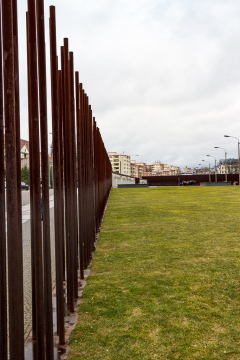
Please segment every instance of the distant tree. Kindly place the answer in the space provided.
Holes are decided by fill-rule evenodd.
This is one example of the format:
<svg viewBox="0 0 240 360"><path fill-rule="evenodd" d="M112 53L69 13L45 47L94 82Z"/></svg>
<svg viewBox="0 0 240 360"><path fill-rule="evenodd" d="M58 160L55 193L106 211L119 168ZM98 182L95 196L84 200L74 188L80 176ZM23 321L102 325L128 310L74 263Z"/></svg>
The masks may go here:
<svg viewBox="0 0 240 360"><path fill-rule="evenodd" d="M30 173L29 168L25 165L21 170L21 181L26 183L26 184L30 185Z"/></svg>

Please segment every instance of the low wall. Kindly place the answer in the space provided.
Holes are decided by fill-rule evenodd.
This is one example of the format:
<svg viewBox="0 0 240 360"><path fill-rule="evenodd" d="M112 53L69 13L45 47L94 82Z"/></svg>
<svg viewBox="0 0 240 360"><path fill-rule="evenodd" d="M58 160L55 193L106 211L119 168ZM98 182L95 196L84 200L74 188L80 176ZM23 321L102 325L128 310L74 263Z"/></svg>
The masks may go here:
<svg viewBox="0 0 240 360"><path fill-rule="evenodd" d="M148 184L144 183L140 183L138 184L118 184L118 188L141 188L148 187Z"/></svg>
<svg viewBox="0 0 240 360"><path fill-rule="evenodd" d="M129 176L121 174L113 173L112 174L112 186L113 188L117 188L119 184L135 184L136 182L136 178L134 177Z"/></svg>
<svg viewBox="0 0 240 360"><path fill-rule="evenodd" d="M143 179L146 180L149 186L176 186L180 185L180 182L193 180L196 181L196 185L198 185L203 182L208 183L209 181L209 177L208 173L203 175L187 175L165 176L144 176ZM238 185L239 175L237 174L228 174L227 177L227 181L232 183L231 184L237 183ZM225 182L225 174L217 174L217 182ZM211 183L215 182L215 176L213 173L211 176Z"/></svg>

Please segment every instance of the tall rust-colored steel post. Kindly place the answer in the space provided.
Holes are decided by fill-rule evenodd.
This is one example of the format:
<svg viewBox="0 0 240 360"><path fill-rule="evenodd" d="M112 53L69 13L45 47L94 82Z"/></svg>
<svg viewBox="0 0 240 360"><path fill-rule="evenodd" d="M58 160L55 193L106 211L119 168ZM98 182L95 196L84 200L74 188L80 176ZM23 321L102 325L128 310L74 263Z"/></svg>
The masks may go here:
<svg viewBox="0 0 240 360"><path fill-rule="evenodd" d="M64 227L65 223L64 222L64 210L63 183L63 104L62 81L62 71L58 69L58 118L59 140L59 150L60 154L59 155L60 167L59 171L60 171L60 179L59 202L59 208L60 224L59 233L60 241L61 245L59 250L62 257L63 281L65 280L65 260L64 237L64 231L65 233Z"/></svg>
<svg viewBox="0 0 240 360"><path fill-rule="evenodd" d="M28 114L29 130L29 134L31 134L31 125L32 123L31 118L31 103L30 80L30 68L29 61L30 63L29 56L29 26L28 21L29 15L27 11L26 15L26 19L27 39L27 58L28 80ZM35 292L35 266L34 261L31 261L32 283L32 339L36 341L36 313ZM33 260L34 256L34 245L35 247L34 240L34 220L32 216L30 220L31 224L31 257ZM32 215L33 211L33 193L32 186L30 186L30 212ZM32 142L30 138L29 140L29 150L30 158L33 153L32 146ZM32 169L30 165L30 185L32 182ZM34 351L36 349L35 345L34 347Z"/></svg>
<svg viewBox="0 0 240 360"><path fill-rule="evenodd" d="M77 128L77 150L78 172L78 176L77 174L78 182L78 224L79 232L78 230L79 238L79 246L80 274L80 278L84 280L83 251L83 243L81 222L82 212L82 186L81 165L81 143L82 139L81 135L80 114L81 111L80 106L80 92L81 90L79 82L79 75L77 71L75 74L76 97L76 106Z"/></svg>
<svg viewBox="0 0 240 360"><path fill-rule="evenodd" d="M76 126L75 121L75 111L74 88L74 69L73 52L69 52L69 64L70 86L70 96L71 118L70 116L71 124L71 137L72 159L72 175L71 173L72 181L72 202L73 224L73 262L74 270L73 274L74 294L73 293L74 298L78 298L78 273L77 275L78 269L78 237L77 214L77 189L76 166L76 137L75 130Z"/></svg>
<svg viewBox="0 0 240 360"><path fill-rule="evenodd" d="M88 102L88 97L86 93L85 96L85 117L84 126L85 146L85 159L84 157L85 163L84 165L85 169L85 191L86 195L85 197L85 201L86 221L86 266L90 265L89 264L89 255L90 257L89 250L89 201L88 203L89 195L89 184L88 180L89 174L88 169L89 171L89 166L88 159L89 161L88 132L88 107L89 103Z"/></svg>
<svg viewBox="0 0 240 360"><path fill-rule="evenodd" d="M37 359L45 359L44 306L43 278L42 249L42 237L41 214L41 199L40 176L40 158L39 135L38 90L37 54L36 33L36 11L35 0L28 0L28 28L29 32L28 36L29 44L29 73L30 105L30 118L31 124L29 136L31 150L34 151L34 156L30 152L30 164L32 177L31 181L32 193L32 202L31 217L33 217L33 233L34 237L33 262L34 273L32 275L35 279L35 293L36 315L36 343Z"/></svg>
<svg viewBox="0 0 240 360"><path fill-rule="evenodd" d="M87 156L86 141L86 97L84 91L85 90L82 90L81 97L81 109L82 107L81 116L81 121L82 143L82 153L81 151L82 159L82 224L83 240L84 262L84 267L87 267L87 243L88 245L87 238L87 215L86 200L87 196L86 191L87 193L86 182L86 160Z"/></svg>
<svg viewBox="0 0 240 360"><path fill-rule="evenodd" d="M80 278L84 280L84 267L83 240L82 217L82 211L83 213L82 204L82 185L83 181L82 176L82 144L81 121L81 110L82 112L81 105L81 99L82 84L79 84L79 77L77 72L76 74L76 100L77 122L77 137L78 159L78 225L79 231L78 229L79 237L79 248L80 270Z"/></svg>
<svg viewBox="0 0 240 360"><path fill-rule="evenodd" d="M21 173L20 140L20 110L19 87L19 66L18 43L18 23L17 4L17 0L12 0L13 12L13 32L14 54L14 68L15 90L15 113L16 135L16 153L17 175L17 188L18 224L18 242L19 252L21 255L23 251L22 244L22 205L21 182ZM23 292L21 288L23 281L23 263L21 260L19 269L21 278L19 282L19 296L21 296L20 303L22 304L21 317L21 322L23 325L24 321ZM22 332L20 341L24 341L24 333ZM24 355L22 351L22 356Z"/></svg>
<svg viewBox="0 0 240 360"><path fill-rule="evenodd" d="M84 176L83 171L84 173L83 154L83 93L82 84L79 84L79 103L80 108L79 113L79 126L78 130L79 136L79 149L78 153L79 159L79 240L80 262L80 267L81 277L84 278L85 255L84 246L85 235L84 234L85 231L84 226L84 211L83 207L84 181Z"/></svg>
<svg viewBox="0 0 240 360"><path fill-rule="evenodd" d="M65 344L64 319L64 314L65 310L64 308L63 285L63 276L62 278L63 271L62 267L64 266L62 256L62 249L60 228L61 214L59 206L60 204L60 191L61 187L60 174L60 160L59 137L59 129L58 106L58 72L56 48L56 30L55 7L50 5L50 44L51 66L51 82L52 104L52 118L53 140L53 159L54 181L54 197L55 205L54 203L55 219L55 240L56 262L56 272L57 294L57 317L58 321L59 343L61 345Z"/></svg>
<svg viewBox="0 0 240 360"><path fill-rule="evenodd" d="M88 156L87 167L87 179L88 197L87 201L88 215L88 265L90 264L92 253L92 208L91 197L92 193L91 174L91 170L92 172L91 165L91 107L89 104L87 107L87 135L87 147L88 151L87 152Z"/></svg>
<svg viewBox="0 0 240 360"><path fill-rule="evenodd" d="M93 154L94 160L94 193L95 191L94 198L95 202L94 206L95 210L95 228L96 234L98 231L98 224L97 205L97 193L98 187L97 189L98 179L98 175L97 162L97 158L96 135L96 124L95 117L93 117L93 148L94 156Z"/></svg>
<svg viewBox="0 0 240 360"><path fill-rule="evenodd" d="M69 67L69 61L68 40L66 37L64 40L64 89L65 111L65 144L64 153L66 158L65 165L66 166L65 173L65 194L66 212L65 210L66 218L66 248L67 270L67 291L68 305L69 311L74 312L74 241L73 216L74 218L73 209L73 193L72 189L73 187L73 183L71 167L72 156L71 139L71 111L70 90Z"/></svg>
<svg viewBox="0 0 240 360"><path fill-rule="evenodd" d="M65 46L61 46L61 60L62 82L62 88L63 110L63 142L64 148L63 146L64 162L64 192L65 214L65 238L66 260L66 281L69 271L69 250L68 252L69 244L69 207L68 196L69 190L68 186L69 166L69 154L68 150L67 131L67 125L69 117L69 101L67 100L68 96L67 97L69 85L68 80L68 53L65 57L65 52L68 51L68 47L66 51ZM69 46L66 39L65 43L67 47ZM68 283L67 285L67 295L68 293Z"/></svg>
<svg viewBox="0 0 240 360"><path fill-rule="evenodd" d="M74 167L73 160L73 143L72 145L73 140L72 136L73 130L73 122L72 101L72 72L71 67L70 52L68 52L68 66L69 88L69 131L67 139L69 140L68 147L69 145L69 151L71 162L69 162L69 189L70 189L68 198L69 200L69 216L70 214L69 223L69 265L68 284L69 282L68 293L69 300L68 304L70 313L74 311L74 306L75 284L75 235L74 218L75 220L74 211L74 190L73 192L74 187L73 168Z"/></svg>
<svg viewBox="0 0 240 360"><path fill-rule="evenodd" d="M64 46L61 46L60 50L61 52L61 109L62 113L61 118L61 145L62 143L61 150L61 156L62 164L61 162L62 169L63 185L65 181L66 177L65 171L66 167L66 158L64 149L65 149L66 138L65 135L65 97L64 92L65 94L64 77ZM62 190L63 200L63 210L62 208L63 224L66 226L64 211L64 196L65 192L63 191ZM63 245L62 254L63 258L63 262L65 265L65 246L64 247ZM66 270L64 265L63 269L63 279L65 282L66 278ZM63 232L63 236L64 236L65 232L65 229ZM65 245L65 236L64 239L64 245Z"/></svg>
<svg viewBox="0 0 240 360"><path fill-rule="evenodd" d="M86 132L87 140L87 173L86 171L87 179L86 177L88 191L87 192L88 196L87 201L88 221L88 266L91 260L91 242L92 244L91 223L92 217L91 210L92 212L91 203L91 154L91 134L90 123L91 109L89 104L87 107L87 121L86 126L87 134Z"/></svg>
<svg viewBox="0 0 240 360"><path fill-rule="evenodd" d="M94 249L95 234L94 217L93 193L93 154L92 127L92 112L91 105L89 105L88 110L89 115L88 122L88 139L89 155L88 164L89 162L88 169L88 173L89 195L89 226L89 260L91 261L92 257L92 253Z"/></svg>
<svg viewBox="0 0 240 360"><path fill-rule="evenodd" d="M7 200L7 219L8 263L8 281L9 315L9 343L10 359L21 359L24 353L24 344L22 340L24 331L23 324L23 286L21 270L22 270L22 253L19 251L23 245L19 243L20 238L19 234L19 222L17 180L18 172L17 164L18 164L17 158L16 139L17 130L15 111L15 90L14 55L13 16L13 6L12 1L6 0L2 0L2 17L3 39L4 65L4 94L5 116L5 140L6 160Z"/></svg>
<svg viewBox="0 0 240 360"><path fill-rule="evenodd" d="M46 338L46 359L53 360L53 327L52 304L52 289L51 266L50 226L49 199L49 170L48 147L48 135L47 112L47 96L46 73L45 34L44 11L44 4L43 0L36 0L37 10L37 29L38 51L38 63L39 85L39 104L41 139L41 164L42 186L42 199L43 221L43 236L44 284L45 326L46 330L45 334Z"/></svg>
<svg viewBox="0 0 240 360"><path fill-rule="evenodd" d="M95 176L94 161L94 147L93 128L93 122L92 109L90 109L90 119L91 139L91 154L90 152L91 158L91 195L92 215L92 220L91 224L92 238L92 244L91 249L92 247L92 253L95 249L95 245L96 233L95 228L96 228L95 209L95 185L94 180Z"/></svg>
<svg viewBox="0 0 240 360"><path fill-rule="evenodd" d="M98 162L98 152L97 133L97 127L96 122L94 117L94 125L93 130L94 136L94 161L95 179L95 209L96 227L96 232L100 231L99 230L99 204L98 200L99 196L99 191L98 187L99 183L99 179Z"/></svg>
<svg viewBox="0 0 240 360"><path fill-rule="evenodd" d="M4 133L3 110L3 94L2 61L2 37L1 4L0 3L0 281L1 285L0 292L0 351L0 359L7 360L7 349L8 345L7 334L7 296L6 273L6 241L5 218L5 177L4 170L5 166L4 145Z"/></svg>

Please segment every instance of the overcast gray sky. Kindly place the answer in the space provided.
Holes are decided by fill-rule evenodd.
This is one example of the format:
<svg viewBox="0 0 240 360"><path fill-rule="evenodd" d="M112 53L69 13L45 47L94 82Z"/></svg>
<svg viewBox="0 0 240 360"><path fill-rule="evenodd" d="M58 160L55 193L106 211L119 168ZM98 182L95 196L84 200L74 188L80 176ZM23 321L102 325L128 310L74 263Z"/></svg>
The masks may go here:
<svg viewBox="0 0 240 360"><path fill-rule="evenodd" d="M48 23L50 5L56 5L58 53L64 37L68 37L70 50L74 52L75 70L79 71L80 79L87 93L107 150L132 155L140 155L132 159L150 164L157 160L173 165L195 167L209 154L218 158L224 158L224 150L214 149L215 145L226 149L229 157L237 158L237 139L224 138L224 134L240 137L239 123L240 111L240 0L69 0L45 1L47 55L49 59L49 46ZM21 106L22 138L28 138L26 65L26 38L25 15L27 8L27 0L20 0L18 8L20 60ZM49 133L51 131L50 83L49 85ZM214 163L214 158L210 158L211 167Z"/></svg>

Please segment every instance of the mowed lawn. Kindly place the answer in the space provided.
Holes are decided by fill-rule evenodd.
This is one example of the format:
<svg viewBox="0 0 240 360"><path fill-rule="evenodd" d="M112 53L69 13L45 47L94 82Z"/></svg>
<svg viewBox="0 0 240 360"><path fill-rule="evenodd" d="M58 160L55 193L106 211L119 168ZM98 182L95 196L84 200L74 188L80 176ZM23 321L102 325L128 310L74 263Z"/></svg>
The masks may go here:
<svg viewBox="0 0 240 360"><path fill-rule="evenodd" d="M71 338L69 359L117 359L121 360L146 359L216 359L223 360L240 359L240 192L239 186L213 187L167 187L132 189L112 189L90 273L80 306L78 322Z"/></svg>

